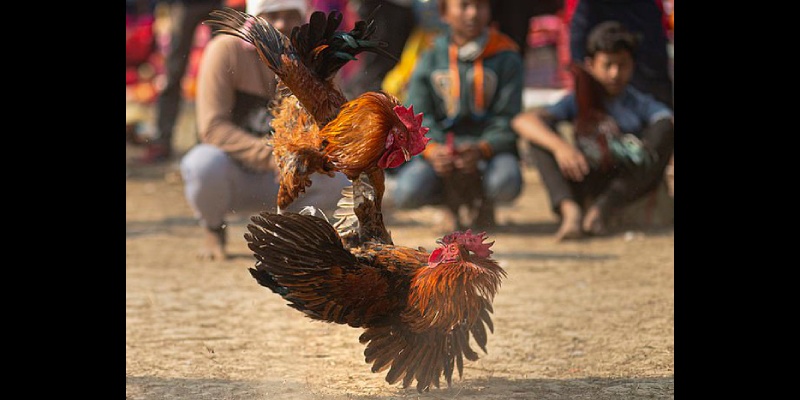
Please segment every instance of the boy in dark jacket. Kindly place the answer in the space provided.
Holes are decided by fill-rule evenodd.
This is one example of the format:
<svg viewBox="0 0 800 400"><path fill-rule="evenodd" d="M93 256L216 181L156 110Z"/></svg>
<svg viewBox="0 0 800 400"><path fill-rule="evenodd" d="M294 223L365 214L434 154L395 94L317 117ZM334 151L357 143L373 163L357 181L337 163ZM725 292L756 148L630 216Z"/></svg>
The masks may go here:
<svg viewBox="0 0 800 400"><path fill-rule="evenodd" d="M421 56L410 80L406 102L424 115L423 125L430 128L428 135L431 139L425 150L397 172L397 184L391 196L397 208L414 208L426 205L442 205L444 201L446 180L453 179L453 173L478 174L481 180L466 184L482 186L484 199L474 223L475 227L491 227L494 223L494 204L513 201L521 193L522 179L517 149L517 136L510 126L511 119L521 111L523 82L523 63L516 44L512 39L489 26L491 16L489 0L439 0L439 13L447 28L435 41L433 47ZM452 132L454 147L445 146L448 132Z"/></svg>

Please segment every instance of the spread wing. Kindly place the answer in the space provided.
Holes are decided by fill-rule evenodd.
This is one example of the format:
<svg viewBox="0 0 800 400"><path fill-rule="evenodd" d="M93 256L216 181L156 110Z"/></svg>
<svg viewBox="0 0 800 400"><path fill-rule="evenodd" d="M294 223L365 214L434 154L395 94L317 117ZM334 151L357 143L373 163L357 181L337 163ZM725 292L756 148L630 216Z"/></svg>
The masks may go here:
<svg viewBox="0 0 800 400"><path fill-rule="evenodd" d="M314 216L291 213L279 214L264 212L252 217L245 238L257 261L254 268L249 268L250 272L260 285L267 287L287 300L289 306L303 312L314 319L360 327L390 315L397 315L404 305L405 298L391 295L396 292L397 284L389 271L361 261L367 257L357 257L346 249L334 228L324 219Z"/></svg>
<svg viewBox="0 0 800 400"><path fill-rule="evenodd" d="M339 107L346 101L345 97L332 81L321 78L307 65L303 63L304 55L300 53L287 36L283 34L262 18L250 15L231 8L213 10L210 14L211 19L205 22L220 28L217 32L236 36L254 45L261 59L280 79L281 83L298 99L300 103L314 118L319 127L323 126L338 113Z"/></svg>
<svg viewBox="0 0 800 400"><path fill-rule="evenodd" d="M320 128L337 116L340 107L348 100L333 81L334 75L348 62L356 59L354 56L364 51L378 52L391 57L384 49L386 42L369 40L375 29L372 22L358 21L353 29L347 32L337 30L342 20L342 14L335 10L327 14L318 10L312 14L309 22L293 29L289 38L263 19L228 7L211 11L207 24L218 26L220 33L236 36L254 45L262 61L279 77L281 81L315 119Z"/></svg>

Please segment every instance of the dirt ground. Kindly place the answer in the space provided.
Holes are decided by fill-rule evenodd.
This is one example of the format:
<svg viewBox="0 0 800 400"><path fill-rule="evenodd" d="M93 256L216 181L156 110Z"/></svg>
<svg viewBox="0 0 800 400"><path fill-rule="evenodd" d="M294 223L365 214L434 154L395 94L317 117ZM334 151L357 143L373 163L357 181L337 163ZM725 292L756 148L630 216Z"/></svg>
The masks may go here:
<svg viewBox="0 0 800 400"><path fill-rule="evenodd" d="M255 263L242 237L249 215L239 215L230 221L230 249L235 256L226 262L200 262L194 257L201 242L200 231L184 198L176 164L144 168L128 162L126 173L126 399L464 399L674 399L674 231L671 225L626 228L611 236L570 243L554 243L551 236L557 226L536 171L527 167L525 191L513 206L498 209L500 228L489 232L496 258L508 274L494 302L494 331L479 361L465 363L462 379L454 379L453 385L421 394L384 381L385 374L371 373L358 340L361 330L311 320L285 305L279 296L258 285L246 269ZM439 212L431 208L391 213L388 224L396 244L432 247L440 233L435 229ZM134 156L138 150L129 148L125 156Z"/></svg>

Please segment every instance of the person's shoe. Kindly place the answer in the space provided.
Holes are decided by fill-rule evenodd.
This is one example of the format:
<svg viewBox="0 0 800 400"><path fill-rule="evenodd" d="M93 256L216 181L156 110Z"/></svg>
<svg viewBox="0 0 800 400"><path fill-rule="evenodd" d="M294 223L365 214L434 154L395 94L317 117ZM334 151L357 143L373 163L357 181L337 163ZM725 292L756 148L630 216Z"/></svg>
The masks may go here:
<svg viewBox="0 0 800 400"><path fill-rule="evenodd" d="M150 143L145 146L145 151L143 156L138 160L140 164L145 164L145 165L162 163L169 160L171 154L171 150L169 147L159 143Z"/></svg>

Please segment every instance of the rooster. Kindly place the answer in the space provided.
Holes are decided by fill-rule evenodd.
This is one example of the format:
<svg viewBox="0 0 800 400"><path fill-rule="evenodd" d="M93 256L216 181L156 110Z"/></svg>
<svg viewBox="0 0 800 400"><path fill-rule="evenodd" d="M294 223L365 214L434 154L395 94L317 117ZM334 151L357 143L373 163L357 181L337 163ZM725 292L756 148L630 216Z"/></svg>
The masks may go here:
<svg viewBox="0 0 800 400"><path fill-rule="evenodd" d="M619 135L619 129L613 119L606 111L604 104L604 100L607 95L601 83L594 78L584 67L576 63L571 63L570 68L574 78L577 107L577 114L574 122L575 140L578 145L586 155L591 164L602 171L608 171L613 166L614 162L609 150L609 141L611 137Z"/></svg>
<svg viewBox="0 0 800 400"><path fill-rule="evenodd" d="M444 196L444 203L451 215L455 224L455 230L461 230L465 229L469 226L476 224L482 203L486 200L483 189L481 173L476 170L471 172L467 172L461 169L455 168L446 179L442 179ZM447 132L445 145L451 155L458 155L458 150L455 145L455 137L453 132ZM463 208L466 212L467 221L465 222L461 212Z"/></svg>
<svg viewBox="0 0 800 400"><path fill-rule="evenodd" d="M293 202L311 183L310 176L315 173L332 175L337 171L342 172L355 184L361 184L363 173L376 191L376 206L380 208L385 186L384 169L397 167L424 150L429 138L423 137L429 129L421 126L422 114L414 114L413 107L405 107L395 96L383 91L365 92L349 102L334 80L337 71L358 54L365 51L375 52L391 57L383 48L387 43L370 39L375 30L372 19L357 21L350 32L338 31L343 15L335 10L327 14L320 11L313 12L309 22L293 29L288 38L263 19L229 8L212 11L208 24L219 26L218 32L236 36L254 45L261 59L279 77L278 98L274 105L272 125L274 133L269 140L281 175L277 202L278 212Z"/></svg>
<svg viewBox="0 0 800 400"><path fill-rule="evenodd" d="M365 362L372 365L372 372L388 371L384 379L391 384L401 381L404 389L416 380L419 393L439 386L442 375L450 388L454 370L462 377L464 358L474 362L480 357L470 346L470 336L485 353L488 331L493 332L492 301L506 272L491 258L493 242L485 243L486 232L458 231L440 238L438 248L429 253L423 249L394 245L376 206L374 192L364 183L346 188L337 215L339 219L333 226L326 217L297 213L279 214L265 211L252 217L245 238L257 261L249 271L259 284L280 295L289 306L302 312L311 319L363 328L359 341L365 345Z"/></svg>
<svg viewBox="0 0 800 400"><path fill-rule="evenodd" d="M579 64L573 63L570 67L575 83L575 94L577 105L577 113L574 123L575 139L592 166L606 173L620 163L627 164L641 164L652 163L657 154L648 152L641 142L635 135L622 133L613 117L609 115L605 107L605 100L607 93L602 84L583 67Z"/></svg>

